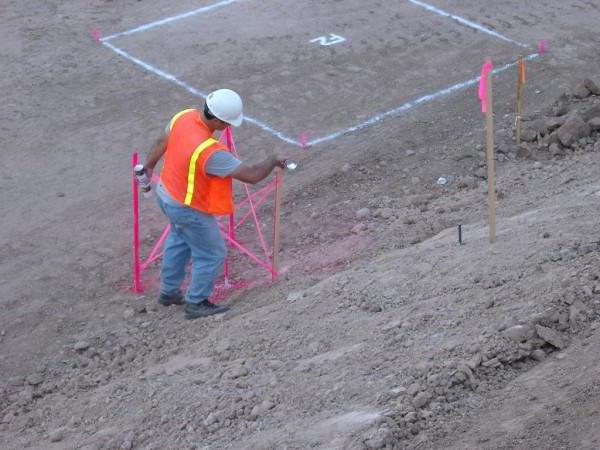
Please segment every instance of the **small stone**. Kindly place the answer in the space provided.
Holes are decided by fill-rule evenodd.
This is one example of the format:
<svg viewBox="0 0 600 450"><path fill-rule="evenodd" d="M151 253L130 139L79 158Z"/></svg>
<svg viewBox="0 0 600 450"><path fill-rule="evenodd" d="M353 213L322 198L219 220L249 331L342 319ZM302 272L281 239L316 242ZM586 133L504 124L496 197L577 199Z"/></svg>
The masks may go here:
<svg viewBox="0 0 600 450"><path fill-rule="evenodd" d="M65 436L65 434L64 429L60 428L53 431L49 434L49 438L51 442L59 442L63 440Z"/></svg>
<svg viewBox="0 0 600 450"><path fill-rule="evenodd" d="M289 302L295 302L299 300L303 297L303 292L299 291L294 291L289 293L286 300Z"/></svg>
<svg viewBox="0 0 600 450"><path fill-rule="evenodd" d="M9 424L13 422L13 421L16 417L15 413L12 411L8 411L3 417L0 423L5 424Z"/></svg>
<svg viewBox="0 0 600 450"><path fill-rule="evenodd" d="M407 413L405 417L405 420L410 423L412 423L416 422L418 418L416 413L412 411L408 413Z"/></svg>
<svg viewBox="0 0 600 450"><path fill-rule="evenodd" d="M421 390L421 388L419 384L417 383L413 383L408 387L407 392L409 395L413 396L420 392Z"/></svg>
<svg viewBox="0 0 600 450"><path fill-rule="evenodd" d="M395 443L394 435L391 430L387 427L382 427L376 431L374 435L365 441L366 448L370 450L379 450L387 448L391 448Z"/></svg>
<svg viewBox="0 0 600 450"><path fill-rule="evenodd" d="M363 208L356 211L356 217L360 219L362 219L370 217L371 213L370 209L368 208Z"/></svg>
<svg viewBox="0 0 600 450"><path fill-rule="evenodd" d="M255 419L264 414L275 407L275 403L272 402L268 400L266 400L261 403L253 407L251 411L250 416L251 419Z"/></svg>
<svg viewBox="0 0 600 450"><path fill-rule="evenodd" d="M427 392L419 392L421 393L417 394L413 400L413 405L418 409L422 408L428 404L431 399L431 395Z"/></svg>
<svg viewBox="0 0 600 450"><path fill-rule="evenodd" d="M84 341L79 341L72 347L77 351L84 351L89 348L90 344L88 342Z"/></svg>
<svg viewBox="0 0 600 450"><path fill-rule="evenodd" d="M348 163L344 163L341 168L341 172L344 173L346 173L350 171L351 167L352 166Z"/></svg>
<svg viewBox="0 0 600 450"><path fill-rule="evenodd" d="M581 318L587 310L586 306L578 298L569 306L569 321L574 329L575 325Z"/></svg>
<svg viewBox="0 0 600 450"><path fill-rule="evenodd" d="M388 323L380 328L385 332L390 331L392 330L401 328L402 324L402 319L397 319Z"/></svg>
<svg viewBox="0 0 600 450"><path fill-rule="evenodd" d="M482 355L480 354L476 354L466 362L466 363L469 368L474 369L481 365L482 361Z"/></svg>
<svg viewBox="0 0 600 450"><path fill-rule="evenodd" d="M564 149L558 143L554 143L549 146L549 151L552 156L557 157L561 157L565 155L566 154Z"/></svg>
<svg viewBox="0 0 600 450"><path fill-rule="evenodd" d="M537 349L531 353L531 357L535 360L537 361L541 361L545 359L546 357L546 355L544 351L540 349Z"/></svg>
<svg viewBox="0 0 600 450"><path fill-rule="evenodd" d="M595 131L600 130L600 117L595 117L597 118L592 118L592 119L588 121L588 124L593 131Z"/></svg>
<svg viewBox="0 0 600 450"><path fill-rule="evenodd" d="M16 376L15 377L11 377L6 380L9 386L16 387L20 387L24 385L25 381L24 377Z"/></svg>
<svg viewBox="0 0 600 450"><path fill-rule="evenodd" d="M406 156L412 156L416 154L416 152L412 150L407 150L406 152Z"/></svg>
<svg viewBox="0 0 600 450"><path fill-rule="evenodd" d="M487 170L485 167L481 167L477 169L474 174L475 177L483 179L487 179Z"/></svg>
<svg viewBox="0 0 600 450"><path fill-rule="evenodd" d="M134 317L135 313L135 310L132 308L128 308L124 311L123 316L124 317L122 318L127 319Z"/></svg>
<svg viewBox="0 0 600 450"><path fill-rule="evenodd" d="M530 159L532 155L531 156L531 152L527 146L523 145L520 145L516 152L516 158L520 160Z"/></svg>
<svg viewBox="0 0 600 450"><path fill-rule="evenodd" d="M133 447L134 439L134 435L133 431L128 431L123 437L123 439L120 448L122 450L131 450Z"/></svg>
<svg viewBox="0 0 600 450"><path fill-rule="evenodd" d="M585 79L583 83L586 89L592 94L597 96L600 95L600 88L593 80L589 79Z"/></svg>
<svg viewBox="0 0 600 450"><path fill-rule="evenodd" d="M593 290L590 286L586 285L585 284L582 288L583 293L588 297L592 297L593 295Z"/></svg>
<svg viewBox="0 0 600 450"><path fill-rule="evenodd" d="M482 363L482 366L485 367L495 368L503 366L502 365L502 364L498 358L493 358L489 360Z"/></svg>
<svg viewBox="0 0 600 450"><path fill-rule="evenodd" d="M536 325L536 331L539 337L546 342L558 349L562 349L566 347L566 344L561 335L556 331L550 328L539 325Z"/></svg>
<svg viewBox="0 0 600 450"><path fill-rule="evenodd" d="M384 219L389 219L393 217L394 217L394 212L392 208L383 208L380 213L380 217Z"/></svg>
<svg viewBox="0 0 600 450"><path fill-rule="evenodd" d="M538 134L534 129L528 128L524 130L523 130L521 134L521 140L527 142L533 142L537 140Z"/></svg>
<svg viewBox="0 0 600 450"><path fill-rule="evenodd" d="M373 305L369 308L369 312L376 313L383 311L380 305Z"/></svg>
<svg viewBox="0 0 600 450"><path fill-rule="evenodd" d="M548 147L553 144L560 144L560 140L556 132L547 135L541 140L542 148L547 147Z"/></svg>
<svg viewBox="0 0 600 450"><path fill-rule="evenodd" d="M530 129L535 132L537 138L537 134L542 135L542 136L548 134L549 128L547 121L549 119L543 118L539 118L527 123L526 127L525 132ZM552 118L553 121L561 121L561 119L557 118Z"/></svg>
<svg viewBox="0 0 600 450"><path fill-rule="evenodd" d="M537 161L533 164L534 169L541 169L543 166L541 162Z"/></svg>
<svg viewBox="0 0 600 450"><path fill-rule="evenodd" d="M596 118L600 118L600 105L595 105L583 112L582 117L585 121L589 121L592 119Z"/></svg>
<svg viewBox="0 0 600 450"><path fill-rule="evenodd" d="M243 377L248 375L248 371L245 367L240 365L241 366L235 366L230 369L223 374L223 377L229 379L235 379Z"/></svg>
<svg viewBox="0 0 600 450"><path fill-rule="evenodd" d="M204 424L208 426L212 425L218 422L219 422L220 418L219 414L215 412L211 413L210 413L204 421Z"/></svg>
<svg viewBox="0 0 600 450"><path fill-rule="evenodd" d="M515 342L523 342L528 340L534 337L535 332L533 328L529 326L525 325L515 325L503 331L504 335Z"/></svg>
<svg viewBox="0 0 600 450"><path fill-rule="evenodd" d="M581 138L589 136L592 133L590 128L580 115L576 114L568 119L556 132L558 137L563 145L569 147L576 143Z"/></svg>
<svg viewBox="0 0 600 450"><path fill-rule="evenodd" d="M559 102L553 109L553 114L558 117L566 115L569 111L569 107L568 103L564 102Z"/></svg>
<svg viewBox="0 0 600 450"><path fill-rule="evenodd" d="M43 378L40 374L36 373L32 374L33 375L28 376L26 380L28 384L33 385L31 386L36 386L42 383L44 379Z"/></svg>
<svg viewBox="0 0 600 450"><path fill-rule="evenodd" d="M550 238L551 234L548 232L544 232L542 235L543 240L544 239L546 239Z"/></svg>
<svg viewBox="0 0 600 450"><path fill-rule="evenodd" d="M582 83L577 86L573 92L573 95L575 98L582 99L586 98L591 95L591 93L585 85L585 83Z"/></svg>

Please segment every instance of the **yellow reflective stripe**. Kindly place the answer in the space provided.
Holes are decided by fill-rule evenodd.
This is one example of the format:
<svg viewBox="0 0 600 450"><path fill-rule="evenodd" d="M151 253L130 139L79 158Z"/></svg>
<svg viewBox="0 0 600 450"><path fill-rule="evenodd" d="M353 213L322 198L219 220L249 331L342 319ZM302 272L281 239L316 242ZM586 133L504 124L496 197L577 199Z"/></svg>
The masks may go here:
<svg viewBox="0 0 600 450"><path fill-rule="evenodd" d="M193 111L193 109L186 109L176 114L171 120L169 126L169 130L172 130L174 124L177 119L184 114L188 112Z"/></svg>
<svg viewBox="0 0 600 450"><path fill-rule="evenodd" d="M188 179L187 190L185 199L184 203L189 206L192 201L194 190L195 177L196 169L196 163L198 158L203 151L210 146L218 142L218 141L213 138L209 138L200 144L195 150L191 158L189 168L188 175Z"/></svg>

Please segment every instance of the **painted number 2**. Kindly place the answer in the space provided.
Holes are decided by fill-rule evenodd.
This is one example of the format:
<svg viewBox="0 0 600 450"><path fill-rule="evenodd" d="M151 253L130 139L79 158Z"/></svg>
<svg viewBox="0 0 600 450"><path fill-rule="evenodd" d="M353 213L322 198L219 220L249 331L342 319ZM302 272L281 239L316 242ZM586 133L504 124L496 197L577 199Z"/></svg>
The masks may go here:
<svg viewBox="0 0 600 450"><path fill-rule="evenodd" d="M338 44L345 41L346 40L344 37L331 33L327 36L320 36L309 41L312 43L319 43L319 45L324 46L329 46L333 45Z"/></svg>

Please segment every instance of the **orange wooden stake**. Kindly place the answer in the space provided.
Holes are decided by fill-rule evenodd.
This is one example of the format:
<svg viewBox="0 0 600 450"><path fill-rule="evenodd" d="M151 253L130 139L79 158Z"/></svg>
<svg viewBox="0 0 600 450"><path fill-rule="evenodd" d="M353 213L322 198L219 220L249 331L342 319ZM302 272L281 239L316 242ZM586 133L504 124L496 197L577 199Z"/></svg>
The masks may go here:
<svg viewBox="0 0 600 450"><path fill-rule="evenodd" d="M521 141L521 131L522 109L522 102L523 88L526 82L526 63L521 54L517 63L517 94L516 117L515 121L516 133L516 137L517 145L520 145Z"/></svg>
<svg viewBox="0 0 600 450"><path fill-rule="evenodd" d="M272 280L274 281L278 274L280 267L280 221L281 209L282 187L283 170L280 168L276 168L276 181L275 204L274 215L273 234L274 232L273 241L272 270Z"/></svg>

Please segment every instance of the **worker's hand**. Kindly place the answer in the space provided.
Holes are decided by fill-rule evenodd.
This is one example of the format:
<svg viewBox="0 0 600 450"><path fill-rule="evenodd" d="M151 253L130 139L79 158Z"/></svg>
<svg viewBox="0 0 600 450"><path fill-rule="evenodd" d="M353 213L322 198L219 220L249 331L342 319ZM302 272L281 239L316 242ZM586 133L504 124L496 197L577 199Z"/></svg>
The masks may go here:
<svg viewBox="0 0 600 450"><path fill-rule="evenodd" d="M150 182L152 182L153 170L153 169L146 167L144 167L145 171L146 174Z"/></svg>
<svg viewBox="0 0 600 450"><path fill-rule="evenodd" d="M285 168L285 162L289 159L286 157L282 157L274 155L273 158L273 167L279 167L283 169Z"/></svg>

